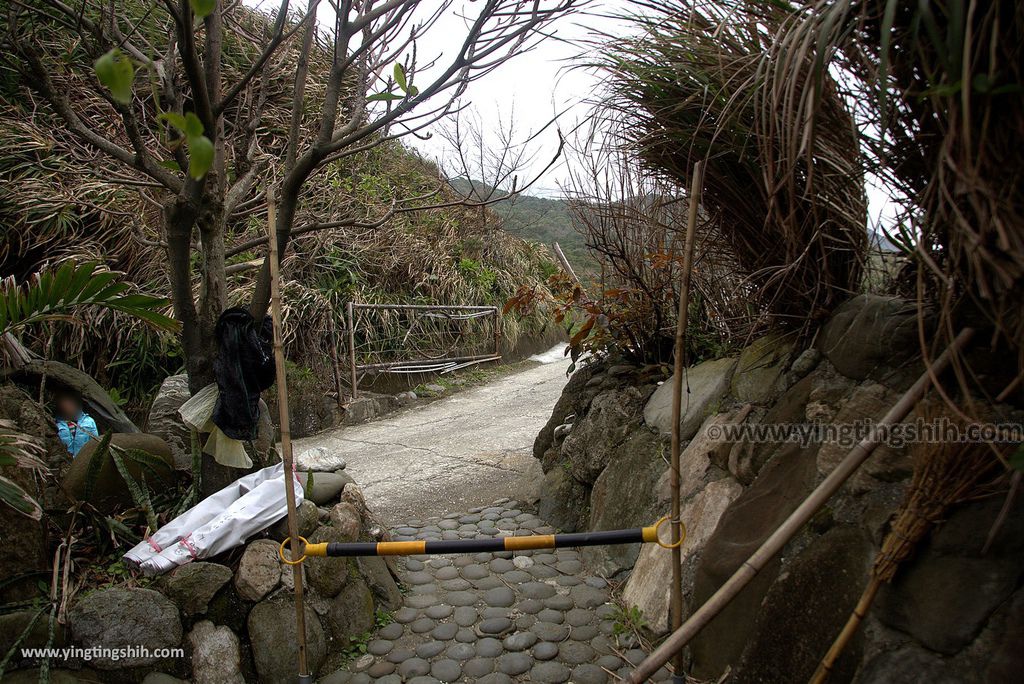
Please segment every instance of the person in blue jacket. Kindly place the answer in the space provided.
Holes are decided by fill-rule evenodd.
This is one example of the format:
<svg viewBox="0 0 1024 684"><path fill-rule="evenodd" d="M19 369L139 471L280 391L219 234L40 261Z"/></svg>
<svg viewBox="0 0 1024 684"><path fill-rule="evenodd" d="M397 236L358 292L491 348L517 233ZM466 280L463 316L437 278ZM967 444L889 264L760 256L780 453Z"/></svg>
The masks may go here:
<svg viewBox="0 0 1024 684"><path fill-rule="evenodd" d="M83 410L81 399L76 395L68 393L57 395L56 401L57 429L59 438L66 447L71 456L75 457L84 445L90 440L99 436L99 432L95 420Z"/></svg>

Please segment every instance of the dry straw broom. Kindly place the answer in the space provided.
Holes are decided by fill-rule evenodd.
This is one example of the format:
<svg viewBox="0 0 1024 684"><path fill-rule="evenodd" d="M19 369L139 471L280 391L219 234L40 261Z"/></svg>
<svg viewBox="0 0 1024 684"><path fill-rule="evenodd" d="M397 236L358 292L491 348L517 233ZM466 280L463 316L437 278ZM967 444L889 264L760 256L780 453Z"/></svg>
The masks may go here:
<svg viewBox="0 0 1024 684"><path fill-rule="evenodd" d="M950 507L979 493L994 478L1003 475L1007 445L979 442L967 444L944 440L937 442L918 442L911 447L914 463L913 477L903 501L870 571L870 579L847 622L823 659L811 679L812 684L819 684L826 681L837 660L859 627L882 585L892 581L901 564L911 556L919 543L941 522ZM926 410L925 419L952 420L950 416Z"/></svg>

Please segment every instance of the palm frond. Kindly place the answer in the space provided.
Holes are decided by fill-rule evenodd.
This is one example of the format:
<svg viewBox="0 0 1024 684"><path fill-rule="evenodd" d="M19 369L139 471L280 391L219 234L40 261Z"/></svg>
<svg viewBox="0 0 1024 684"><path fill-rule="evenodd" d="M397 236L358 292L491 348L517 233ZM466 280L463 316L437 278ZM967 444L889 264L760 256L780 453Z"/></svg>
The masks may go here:
<svg viewBox="0 0 1024 684"><path fill-rule="evenodd" d="M181 325L159 312L158 308L166 305L166 300L142 294L126 294L130 287L127 283L118 281L119 274L108 271L100 271L95 263L79 264L69 259L54 270L44 270L33 275L28 284L21 286L11 276L0 282L0 333L5 334L39 322L68 318L80 307L93 306L107 308L133 316L163 330L175 330Z"/></svg>

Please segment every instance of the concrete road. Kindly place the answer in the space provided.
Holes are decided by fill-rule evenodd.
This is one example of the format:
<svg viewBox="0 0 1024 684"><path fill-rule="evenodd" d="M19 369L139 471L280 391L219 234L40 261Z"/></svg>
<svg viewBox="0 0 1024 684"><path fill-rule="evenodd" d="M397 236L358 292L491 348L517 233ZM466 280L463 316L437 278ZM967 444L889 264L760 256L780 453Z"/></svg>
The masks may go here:
<svg viewBox="0 0 1024 684"><path fill-rule="evenodd" d="M502 497L520 498L528 494L540 471L532 454L533 440L548 419L565 383L568 364L560 347L533 358L536 365L481 386L471 388L421 406L413 407L370 423L345 427L294 441L296 453L317 446L342 454L347 462L347 470L362 488L368 503L385 524L391 525L483 505Z"/></svg>

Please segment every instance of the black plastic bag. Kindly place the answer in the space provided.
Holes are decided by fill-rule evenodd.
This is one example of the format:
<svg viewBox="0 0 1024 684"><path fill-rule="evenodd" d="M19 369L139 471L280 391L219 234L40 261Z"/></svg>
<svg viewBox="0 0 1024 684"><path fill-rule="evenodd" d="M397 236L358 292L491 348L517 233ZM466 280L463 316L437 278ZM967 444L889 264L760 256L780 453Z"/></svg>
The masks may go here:
<svg viewBox="0 0 1024 684"><path fill-rule="evenodd" d="M218 343L218 353L214 363L214 372L219 394L212 417L214 423L229 437L240 440L254 440L258 430L260 393L275 383L275 364L273 354L273 327L269 315L259 327L250 313L243 308L229 308L221 314L215 330Z"/></svg>

